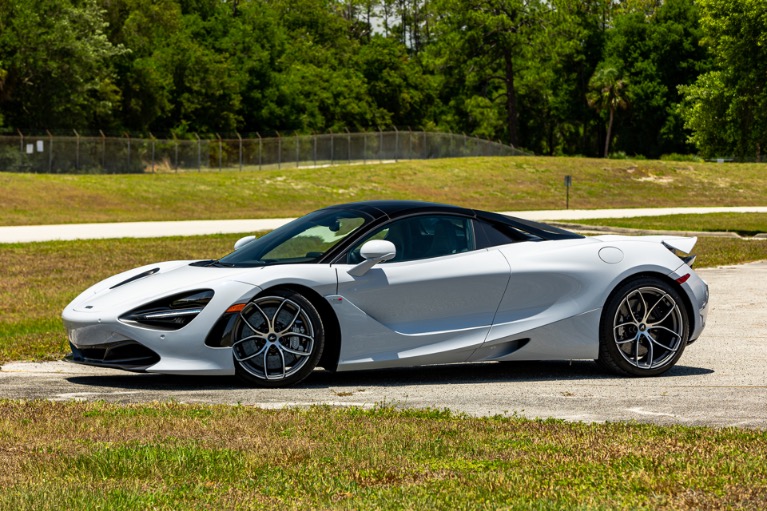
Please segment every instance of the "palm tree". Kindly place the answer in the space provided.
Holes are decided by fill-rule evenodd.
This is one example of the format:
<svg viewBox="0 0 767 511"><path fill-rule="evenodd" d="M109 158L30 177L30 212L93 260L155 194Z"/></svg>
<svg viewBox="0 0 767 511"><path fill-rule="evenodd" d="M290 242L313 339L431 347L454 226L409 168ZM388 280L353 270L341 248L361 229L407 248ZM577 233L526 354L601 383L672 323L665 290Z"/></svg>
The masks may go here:
<svg viewBox="0 0 767 511"><path fill-rule="evenodd" d="M589 87L590 91L587 95L587 100L589 105L599 111L609 110L609 118L605 143L604 153L604 157L607 158L609 154L609 147L611 138L615 112L618 108L625 109L628 105L625 96L625 87L628 85L626 80L619 78L619 72L615 67L605 66L597 69L589 81Z"/></svg>

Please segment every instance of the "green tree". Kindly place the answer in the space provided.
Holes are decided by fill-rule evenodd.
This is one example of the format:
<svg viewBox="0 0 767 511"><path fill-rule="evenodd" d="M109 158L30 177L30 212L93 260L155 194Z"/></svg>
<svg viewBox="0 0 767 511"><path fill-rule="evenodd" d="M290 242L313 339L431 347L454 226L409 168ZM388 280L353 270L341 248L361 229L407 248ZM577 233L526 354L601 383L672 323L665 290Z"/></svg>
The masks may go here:
<svg viewBox="0 0 767 511"><path fill-rule="evenodd" d="M543 49L535 52L521 86L520 100L524 107L520 109L521 136L525 147L542 154L600 154L601 137L598 132L602 122L586 101L589 80L602 57L605 37L605 24L611 22L608 16L611 12L606 0L554 0L546 19Z"/></svg>
<svg viewBox="0 0 767 511"><path fill-rule="evenodd" d="M546 49L544 42L547 7L537 0L445 0L438 6L442 16L436 28L439 42L435 47L432 62L438 73L445 73L442 95L447 104L465 114L466 106L481 103L471 98L478 96L499 104L504 111L505 125L503 136L512 145L520 145L519 117L520 113L520 83ZM473 131L476 126L464 125L455 128Z"/></svg>
<svg viewBox="0 0 767 511"><path fill-rule="evenodd" d="M95 124L110 124L115 109L120 100L120 90L115 86L112 59L123 52L122 48L111 43L105 35L106 25L102 10L94 0L71 1L67 0L3 0L0 4L0 109L9 125L18 128L80 128Z"/></svg>
<svg viewBox="0 0 767 511"><path fill-rule="evenodd" d="M431 77L423 73L417 58L409 55L406 47L398 41L375 34L369 42L361 47L355 64L360 70L367 84L368 94L379 112L377 121L382 125L422 127L435 100ZM388 118L383 120L381 116Z"/></svg>
<svg viewBox="0 0 767 511"><path fill-rule="evenodd" d="M698 4L701 11L701 23L705 36L703 42L709 47L714 59L714 69L700 76L694 84L680 88L686 99L680 108L686 127L692 130L691 140L700 150L704 156L733 155L740 159L755 157L759 161L767 144L767 14L767 0L744 0L736 2L725 0L700 0Z"/></svg>
<svg viewBox="0 0 767 511"><path fill-rule="evenodd" d="M626 81L620 78L619 72L617 68L609 65L605 65L596 70L589 83L590 91L587 97L589 105L601 112L607 113L607 131L605 139L604 152L605 159L609 156L609 148L612 135L613 124L615 119L615 112L619 109L623 109L627 108L628 104L626 100Z"/></svg>
<svg viewBox="0 0 767 511"><path fill-rule="evenodd" d="M642 154L649 157L659 157L662 153L678 152L685 153L695 149L686 142L690 132L685 131L677 109L681 99L677 86L691 84L708 65L707 50L699 45L702 34L699 26L697 9L692 0L667 0L658 6L649 2L636 2L632 11L626 4L614 18L614 26L608 31L603 60L615 63L620 73L632 86L627 92L627 99L631 107L616 124L616 148L631 154Z"/></svg>
<svg viewBox="0 0 767 511"><path fill-rule="evenodd" d="M272 4L288 41L276 57L273 67L273 83L265 90L266 100L260 113L264 126L269 130L296 130L304 132L366 128L384 122L369 96L367 81L359 68L357 58L361 42L357 40L351 27L355 21L345 19L342 12L337 11L338 3L328 0L283 0Z"/></svg>
<svg viewBox="0 0 767 511"><path fill-rule="evenodd" d="M175 100L172 73L161 56L166 53L171 40L183 31L183 19L180 7L175 0L104 0L110 40L129 50L115 59L116 81L121 91L120 114L121 127L133 132L166 131L166 127L157 125L157 119L169 116Z"/></svg>

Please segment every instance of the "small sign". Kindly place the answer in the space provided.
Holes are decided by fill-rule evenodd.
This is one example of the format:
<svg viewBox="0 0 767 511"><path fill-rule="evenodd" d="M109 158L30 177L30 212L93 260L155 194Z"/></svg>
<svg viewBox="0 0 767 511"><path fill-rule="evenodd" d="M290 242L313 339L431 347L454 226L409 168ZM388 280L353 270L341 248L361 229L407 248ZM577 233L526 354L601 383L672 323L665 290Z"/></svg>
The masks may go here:
<svg viewBox="0 0 767 511"><path fill-rule="evenodd" d="M37 152L44 152L44 142L43 140L39 140L37 141L36 142L36 148Z"/></svg>
<svg viewBox="0 0 767 511"><path fill-rule="evenodd" d="M34 144L30 143L29 143L27 144L26 145L26 154L33 154L34 152Z"/></svg>
<svg viewBox="0 0 767 511"><path fill-rule="evenodd" d="M565 186L569 187L572 186L572 176L570 175L566 175L564 178L564 182Z"/></svg>

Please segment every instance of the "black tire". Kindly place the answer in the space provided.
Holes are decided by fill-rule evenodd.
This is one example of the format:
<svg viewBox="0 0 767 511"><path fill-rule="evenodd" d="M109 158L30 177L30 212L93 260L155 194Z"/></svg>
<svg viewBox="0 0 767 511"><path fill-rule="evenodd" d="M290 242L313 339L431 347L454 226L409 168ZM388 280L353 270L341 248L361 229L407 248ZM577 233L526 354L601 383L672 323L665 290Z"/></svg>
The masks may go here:
<svg viewBox="0 0 767 511"><path fill-rule="evenodd" d="M300 293L287 289L275 289L267 291L253 299L242 311L234 328L233 358L237 377L248 384L263 387L281 387L293 385L305 379L316 367L322 355L325 339L325 330L320 314L311 302Z"/></svg>
<svg viewBox="0 0 767 511"><path fill-rule="evenodd" d="M668 371L680 358L689 339L689 323L687 311L679 291L671 284L655 277L641 277L622 284L612 293L603 310L600 323L600 343L598 364L614 373L631 376L655 376Z"/></svg>

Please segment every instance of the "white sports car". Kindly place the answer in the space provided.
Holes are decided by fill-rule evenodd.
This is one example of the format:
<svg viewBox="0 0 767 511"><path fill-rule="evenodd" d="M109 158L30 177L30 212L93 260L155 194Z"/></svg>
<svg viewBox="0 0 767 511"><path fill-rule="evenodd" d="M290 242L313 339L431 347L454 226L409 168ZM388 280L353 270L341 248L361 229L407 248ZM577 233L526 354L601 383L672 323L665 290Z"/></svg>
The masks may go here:
<svg viewBox="0 0 767 511"><path fill-rule="evenodd" d="M692 271L694 238L667 236L583 236L548 225L456 206L404 201L374 201L333 206L308 214L256 240L252 235L237 242L234 252L218 260L164 262L145 266L106 279L80 294L62 313L72 349L69 361L132 371L172 374L235 374L250 384L270 387L292 385L304 379L318 366L334 371L482 361L593 359L612 372L635 376L657 375L670 369L701 332L707 316L708 286Z"/></svg>

